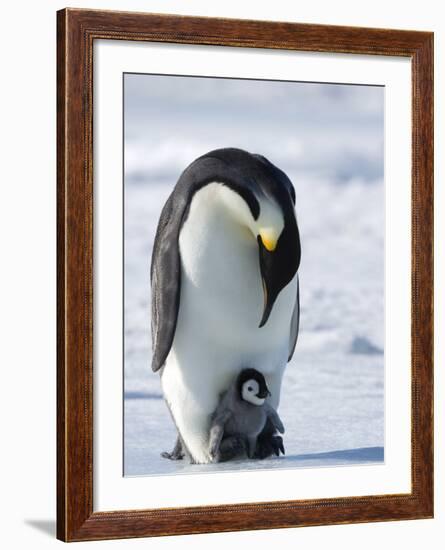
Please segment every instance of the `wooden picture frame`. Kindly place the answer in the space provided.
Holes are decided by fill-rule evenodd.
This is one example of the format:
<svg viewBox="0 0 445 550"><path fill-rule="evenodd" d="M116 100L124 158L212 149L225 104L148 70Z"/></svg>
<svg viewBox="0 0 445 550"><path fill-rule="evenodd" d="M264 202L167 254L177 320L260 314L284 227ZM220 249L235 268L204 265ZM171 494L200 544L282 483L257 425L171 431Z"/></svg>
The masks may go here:
<svg viewBox="0 0 445 550"><path fill-rule="evenodd" d="M57 233L58 272L57 485L57 538L66 541L73 541L229 531L425 518L433 517L433 33L425 32L239 20L70 9L65 9L57 13L57 144L58 210ZM99 40L148 41L306 51L408 57L412 65L412 327L412 360L411 493L399 494L179 508L93 512L93 170L92 141L93 113L92 81L93 77L93 42Z"/></svg>

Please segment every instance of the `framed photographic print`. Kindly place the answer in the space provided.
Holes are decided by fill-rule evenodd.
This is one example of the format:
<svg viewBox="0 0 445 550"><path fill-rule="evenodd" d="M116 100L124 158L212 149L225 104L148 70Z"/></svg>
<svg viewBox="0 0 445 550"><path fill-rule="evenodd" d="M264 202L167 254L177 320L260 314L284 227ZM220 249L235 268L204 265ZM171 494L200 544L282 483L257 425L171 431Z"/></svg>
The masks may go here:
<svg viewBox="0 0 445 550"><path fill-rule="evenodd" d="M421 518L433 516L433 320L433 34L425 32L67 9L58 13L58 538L65 541L121 538Z"/></svg>

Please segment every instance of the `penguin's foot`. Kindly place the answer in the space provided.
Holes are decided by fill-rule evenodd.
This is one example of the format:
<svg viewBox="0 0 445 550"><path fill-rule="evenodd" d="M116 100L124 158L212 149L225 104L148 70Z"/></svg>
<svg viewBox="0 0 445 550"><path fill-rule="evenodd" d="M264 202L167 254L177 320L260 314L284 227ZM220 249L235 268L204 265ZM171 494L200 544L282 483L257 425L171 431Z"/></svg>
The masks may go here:
<svg viewBox="0 0 445 550"><path fill-rule="evenodd" d="M254 458L260 459L264 459L269 457L273 455L280 456L280 451L284 456L285 452L283 443L283 439L280 435L261 434L258 438Z"/></svg>
<svg viewBox="0 0 445 550"><path fill-rule="evenodd" d="M172 460L181 460L183 459L185 455L180 438L178 437L172 452L163 452L161 453L161 457Z"/></svg>
<svg viewBox="0 0 445 550"><path fill-rule="evenodd" d="M184 454L176 454L178 453L164 451L164 452L161 453L161 457L164 458L172 460L181 460L184 458Z"/></svg>

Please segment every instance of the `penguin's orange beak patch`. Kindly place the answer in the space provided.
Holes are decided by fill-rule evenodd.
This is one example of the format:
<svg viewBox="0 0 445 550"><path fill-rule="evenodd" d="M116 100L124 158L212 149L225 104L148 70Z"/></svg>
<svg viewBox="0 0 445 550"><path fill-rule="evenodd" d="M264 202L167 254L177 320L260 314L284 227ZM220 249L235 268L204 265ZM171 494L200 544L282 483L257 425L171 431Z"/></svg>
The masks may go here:
<svg viewBox="0 0 445 550"><path fill-rule="evenodd" d="M277 245L277 237L276 232L271 229L264 229L259 232L259 234L262 242L264 246L269 252L273 252L275 249Z"/></svg>

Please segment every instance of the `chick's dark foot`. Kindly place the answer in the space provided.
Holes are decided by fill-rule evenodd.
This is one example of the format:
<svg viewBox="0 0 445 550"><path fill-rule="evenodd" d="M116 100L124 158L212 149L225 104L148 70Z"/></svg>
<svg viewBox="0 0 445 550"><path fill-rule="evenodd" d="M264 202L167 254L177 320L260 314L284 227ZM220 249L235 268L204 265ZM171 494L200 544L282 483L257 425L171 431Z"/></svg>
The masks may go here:
<svg viewBox="0 0 445 550"><path fill-rule="evenodd" d="M173 452L166 452L166 451L161 453L161 457L172 460L181 460L184 458L185 454L183 450L182 444L179 438L179 436L172 451Z"/></svg>
<svg viewBox="0 0 445 550"><path fill-rule="evenodd" d="M273 455L280 456L280 453L285 454L285 451L282 437L278 435L262 434L258 437L254 458L260 459L264 459L269 457Z"/></svg>
<svg viewBox="0 0 445 550"><path fill-rule="evenodd" d="M247 450L246 445L244 439L238 436L234 435L223 439L220 445L218 454L217 459L218 462L225 462L230 460L239 459L245 457Z"/></svg>

